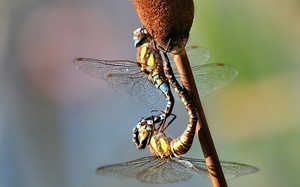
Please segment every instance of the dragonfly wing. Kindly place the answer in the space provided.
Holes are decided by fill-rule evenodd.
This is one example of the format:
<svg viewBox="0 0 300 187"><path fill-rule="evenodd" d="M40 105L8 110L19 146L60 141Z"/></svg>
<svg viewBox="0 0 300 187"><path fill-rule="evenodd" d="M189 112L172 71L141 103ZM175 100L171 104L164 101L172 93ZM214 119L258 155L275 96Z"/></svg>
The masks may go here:
<svg viewBox="0 0 300 187"><path fill-rule="evenodd" d="M136 63L132 61L120 60L100 60L88 58L76 58L73 63L76 67L93 76L107 81L110 86L118 92L123 95L127 97L132 98L138 102L147 105L151 105L155 103L159 100L160 96L159 91L153 84L148 81L147 75L140 71L139 67Z"/></svg>
<svg viewBox="0 0 300 187"><path fill-rule="evenodd" d="M156 103L160 98L161 94L159 90L149 81L146 75L140 78L133 78L129 76L125 76L122 74L114 74L107 78L107 80L108 84L114 89L118 92L127 97L132 98L136 101L143 104L148 105L152 105Z"/></svg>
<svg viewBox="0 0 300 187"><path fill-rule="evenodd" d="M136 63L132 61L122 60L101 60L89 58L76 58L73 62L73 63L77 68L82 70L86 73L104 80L107 80L107 76L108 78L111 74L115 74L117 73L134 77L141 77L144 73L140 72L139 68Z"/></svg>
<svg viewBox="0 0 300 187"><path fill-rule="evenodd" d="M197 86L200 97L207 95L212 92L224 86L234 79L238 75L238 70L232 66L224 64L206 64L210 56L210 52L206 48L199 46L191 46L186 48L186 50L190 63ZM168 54L169 59L172 63L171 63L174 74L178 81L180 78L178 71L174 63L173 57L171 54ZM178 94L173 94L176 95Z"/></svg>
<svg viewBox="0 0 300 187"><path fill-rule="evenodd" d="M230 65L217 63L212 63L214 64L207 64L195 66L191 67L193 74L197 87L200 97L201 97L205 96L218 89L224 86L230 82L236 77L238 73L237 69ZM177 80L179 80L180 76L177 70L174 70L174 74Z"/></svg>
<svg viewBox="0 0 300 187"><path fill-rule="evenodd" d="M191 64L189 65L194 66L205 64L206 64L209 58L210 58L210 54L209 50L201 46L194 46L196 45L192 46L186 47L186 52L189 60Z"/></svg>
<svg viewBox="0 0 300 187"><path fill-rule="evenodd" d="M236 77L238 73L237 69L230 65L224 64L216 63L214 64L207 64L199 66L196 66L192 67L193 74L197 85L197 88L201 97L207 95L215 90L216 90L224 86L230 82Z"/></svg>
<svg viewBox="0 0 300 187"><path fill-rule="evenodd" d="M237 163L231 162L227 162L221 161L221 165L224 175L226 179L233 179L239 177L243 175L254 173L258 171L259 169L255 167L248 165ZM205 161L202 159L198 159L192 158L182 157L182 159L191 162L194 167L196 172L197 172L202 176L208 179L210 179L209 174Z"/></svg>
<svg viewBox="0 0 300 187"><path fill-rule="evenodd" d="M132 94L134 99L137 101L147 105L152 105L157 102L162 94L161 93L159 89L157 89L144 75L144 79L140 79L140 80L136 82L132 90Z"/></svg>
<svg viewBox="0 0 300 187"><path fill-rule="evenodd" d="M210 54L209 50L201 46L199 46L193 45L195 46L190 46L185 48L191 66L196 66L204 64L206 64L209 58L210 58ZM168 57L171 64L173 70L176 69L175 63L174 62L173 55L169 53L168 52Z"/></svg>
<svg viewBox="0 0 300 187"><path fill-rule="evenodd" d="M190 162L195 167L193 167L195 172L199 173L202 176L208 179L210 179L209 173L205 162L203 159L197 159L193 158L181 157L182 160L186 160Z"/></svg>
<svg viewBox="0 0 300 187"><path fill-rule="evenodd" d="M137 173L137 179L142 182L153 183L169 183L185 181L189 180L193 175L194 171L192 168L192 164L188 163L188 161L176 160L169 158L163 158L153 166L146 168L143 170Z"/></svg>
<svg viewBox="0 0 300 187"><path fill-rule="evenodd" d="M160 159L156 158L152 156L148 156L150 157L145 157L134 160L127 162L120 163L103 166L99 167L96 171L96 173L100 175L107 176L122 178L137 178L137 173L145 169L145 168L150 167L156 164Z"/></svg>
<svg viewBox="0 0 300 187"><path fill-rule="evenodd" d="M245 175L257 172L259 169L255 167L248 165L239 163L229 162L221 162L221 166L222 168L226 179L233 179L243 175Z"/></svg>

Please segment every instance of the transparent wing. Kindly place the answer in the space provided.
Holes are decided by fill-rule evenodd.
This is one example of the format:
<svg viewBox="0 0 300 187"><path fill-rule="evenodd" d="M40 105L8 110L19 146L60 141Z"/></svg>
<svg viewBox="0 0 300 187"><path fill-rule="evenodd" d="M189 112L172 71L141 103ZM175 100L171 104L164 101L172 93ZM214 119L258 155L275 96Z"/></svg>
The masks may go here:
<svg viewBox="0 0 300 187"><path fill-rule="evenodd" d="M158 101L161 95L158 89L148 80L147 75L140 71L139 67L136 63L132 61L122 60L100 60L88 58L76 58L73 63L76 67L91 75L107 81L110 86L117 91L123 95L127 97L132 98L138 102L147 105L152 105Z"/></svg>
<svg viewBox="0 0 300 187"><path fill-rule="evenodd" d="M209 58L210 58L210 54L209 50L201 46L199 46L193 45L195 46L190 46L185 48L187 55L191 64L189 65L194 66L196 66L204 64L206 64ZM176 67L173 59L173 55L172 54L168 54L168 57L172 66L173 69L177 69L174 67Z"/></svg>
<svg viewBox="0 0 300 187"><path fill-rule="evenodd" d="M259 169L255 167L243 164L231 162L227 162L221 161L221 166L222 168L226 179L233 179L243 175L254 173L258 171ZM192 158L182 157L183 160L186 160L190 162L195 167L195 171L199 173L202 176L208 179L210 179L209 174L205 161L202 159L198 159Z"/></svg>
<svg viewBox="0 0 300 187"><path fill-rule="evenodd" d="M171 158L160 158L149 156L126 162L103 166L99 167L95 172L100 175L107 176L122 178L135 178L142 182L151 183L168 183L184 181L188 180L192 177L194 172L198 173L205 178L210 179L208 170L205 162L203 159L199 159L183 157L181 159ZM243 164L231 162L220 162L226 179L232 179L240 176L257 172L258 168L251 166Z"/></svg>
<svg viewBox="0 0 300 187"><path fill-rule="evenodd" d="M191 66L202 65L202 64L206 64L209 58L210 58L210 54L209 50L201 46L197 46L193 45L195 46L190 46L185 48L186 50L187 55L191 64Z"/></svg>
<svg viewBox="0 0 300 187"><path fill-rule="evenodd" d="M196 84L199 95L201 97L205 96L218 89L226 85L232 81L237 75L238 74L238 70L232 66L231 65L216 63L214 64L207 64L191 67ZM180 80L180 76L177 70L178 69L174 69L174 75L177 80ZM176 95L178 94L173 94Z"/></svg>
<svg viewBox="0 0 300 187"><path fill-rule="evenodd" d="M224 64L216 63L214 64L208 64L196 66L192 67L193 74L196 82L197 87L199 94L201 97L207 95L215 90L216 90L224 86L230 82L236 77L238 73L237 69L230 65Z"/></svg>
<svg viewBox="0 0 300 187"><path fill-rule="evenodd" d="M109 165L99 167L96 171L97 174L107 176L123 178L135 178L141 182L152 183L168 183L184 181L189 180L193 175L194 171L193 166L189 161L183 160L177 160L169 158L159 158L150 156L127 162Z"/></svg>
<svg viewBox="0 0 300 187"><path fill-rule="evenodd" d="M96 171L96 173L100 175L116 177L123 178L137 178L137 173L146 169L147 168L154 166L161 160L152 156L147 156L149 157L145 157L134 160L127 162L120 163L103 166L99 167Z"/></svg>
<svg viewBox="0 0 300 187"><path fill-rule="evenodd" d="M179 160L168 158L162 158L164 159L159 159L160 161L156 163L157 164L150 167L148 167L141 171L137 173L137 179L142 182L151 183L171 183L175 182L186 181L190 179L193 175L194 174L194 170L192 166L192 164L187 161L183 160Z"/></svg>
<svg viewBox="0 0 300 187"><path fill-rule="evenodd" d="M206 64L210 56L210 52L206 48L199 46L189 46L191 47L186 47L186 51L190 62L194 77L200 97L207 95L216 90L224 86L233 80L238 74L238 70L232 66L224 64L217 63L213 64ZM173 59L173 57L171 54L167 54L171 63L174 74L177 80L180 80L180 77ZM173 94L176 95L178 94Z"/></svg>

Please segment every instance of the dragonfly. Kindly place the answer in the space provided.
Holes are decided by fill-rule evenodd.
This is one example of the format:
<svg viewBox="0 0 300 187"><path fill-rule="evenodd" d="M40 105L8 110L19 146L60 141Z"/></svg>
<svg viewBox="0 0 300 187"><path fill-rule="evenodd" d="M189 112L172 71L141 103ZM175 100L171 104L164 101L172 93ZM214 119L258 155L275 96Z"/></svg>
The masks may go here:
<svg viewBox="0 0 300 187"><path fill-rule="evenodd" d="M197 111L186 89L185 89L180 85L175 77L168 57L166 52L163 53L165 62L164 65L164 73L167 78L169 83L174 89L177 94L184 105L186 109L189 116L189 122L184 132L176 139L170 142L170 145L172 149L172 154L177 157L178 156L187 153L192 146L193 140L195 133L198 116ZM149 121L145 121L141 120L133 130L133 141L137 148L138 147L143 148L151 142L153 126L155 126L153 119L151 124ZM169 124L173 122L176 117L177 116L173 115L174 117L166 127L165 123L161 123L157 129L162 132L169 126Z"/></svg>
<svg viewBox="0 0 300 187"><path fill-rule="evenodd" d="M93 76L100 78L108 82L109 85L123 95L130 97L143 104L152 105L157 102L161 95L159 92L162 92L165 97L167 102L165 111L156 116L155 122L163 122L171 114L174 103L174 99L170 89L170 87L163 72L163 64L160 50L156 48L151 37L144 28L138 28L133 33L134 46L137 47L137 62L126 60L102 60L87 58L76 58L74 61L74 65L78 68ZM234 67L224 64L205 64L211 54L205 48L193 46L187 49L187 52L193 63L193 59L201 65L196 65L192 67L195 76L195 80L199 82L200 90L200 96L204 96L217 89L225 85L235 78L238 72ZM175 70L175 76L179 78L179 73ZM150 121L149 117L141 119L144 120Z"/></svg>
<svg viewBox="0 0 300 187"><path fill-rule="evenodd" d="M195 172L207 179L210 179L209 174L210 168L207 167L204 159L200 159L184 157L174 153L177 145L173 144L172 145L173 139L165 134L164 130L161 125L158 130L155 125L143 124L138 128L143 129L151 129L153 132L150 140L149 147L152 156L143 157L131 161L103 166L98 167L96 171L97 174L105 176L109 176L121 178L133 178L146 183L169 183L186 181L192 178ZM221 161L220 163L226 179L232 179L240 176L257 172L260 169L249 165L238 163Z"/></svg>

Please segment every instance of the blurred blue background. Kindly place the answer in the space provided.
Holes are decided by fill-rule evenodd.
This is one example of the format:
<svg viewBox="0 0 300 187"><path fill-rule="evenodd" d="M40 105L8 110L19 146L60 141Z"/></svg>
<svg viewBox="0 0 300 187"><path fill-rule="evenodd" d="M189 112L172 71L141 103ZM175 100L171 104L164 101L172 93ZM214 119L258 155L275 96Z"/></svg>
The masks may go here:
<svg viewBox="0 0 300 187"><path fill-rule="evenodd" d="M126 161L151 154L147 151L137 151L132 142L131 131L141 117L148 116L152 108L148 106L143 106L123 97L107 86L105 82L85 74L73 67L72 62L75 57L89 57L101 59L135 59L135 50L132 44L131 32L141 25L131 1L89 0L85 1L75 0L48 1L44 0L0 0L0 187L46 187L147 186L158 186L139 182L132 179L117 179L95 175L95 169L101 165ZM295 186L299 185L300 152L299 147L300 137L299 118L300 106L299 62L300 56L300 3L296 0L277 1L265 0L242 1L236 0L223 1L218 0L196 0L195 5L195 17L188 45L201 45L209 49L212 55L210 62L218 62L230 64L239 69L239 76L229 85L202 99L208 122L221 160L240 162L256 166L261 170L257 173L229 181L229 186L268 186L272 187ZM183 106L178 104L173 111L179 118L166 131L176 138L183 130L188 120ZM196 174L191 180L183 183L167 184L161 186L211 186L210 182ZM202 153L196 140L187 156L200 158ZM163 97L154 107L163 108L165 104Z"/></svg>

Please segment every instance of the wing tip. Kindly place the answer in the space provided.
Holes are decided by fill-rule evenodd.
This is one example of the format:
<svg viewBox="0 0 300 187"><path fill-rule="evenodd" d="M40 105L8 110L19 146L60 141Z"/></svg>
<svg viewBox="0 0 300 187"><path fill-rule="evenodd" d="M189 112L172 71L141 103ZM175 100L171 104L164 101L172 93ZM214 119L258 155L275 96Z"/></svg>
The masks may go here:
<svg viewBox="0 0 300 187"><path fill-rule="evenodd" d="M80 66L80 64L78 64L84 60L84 58L80 57L79 58L75 58L73 61L73 65L77 67L78 69Z"/></svg>
<svg viewBox="0 0 300 187"><path fill-rule="evenodd" d="M250 174L255 173L259 171L260 171L260 169L254 166L249 166L249 169L247 174Z"/></svg>
<svg viewBox="0 0 300 187"><path fill-rule="evenodd" d="M100 171L103 171L105 168L105 166L101 166L97 168L95 172L98 174L102 172Z"/></svg>
<svg viewBox="0 0 300 187"><path fill-rule="evenodd" d="M77 58L75 58L73 62L80 61L81 61L85 58L79 57Z"/></svg>

